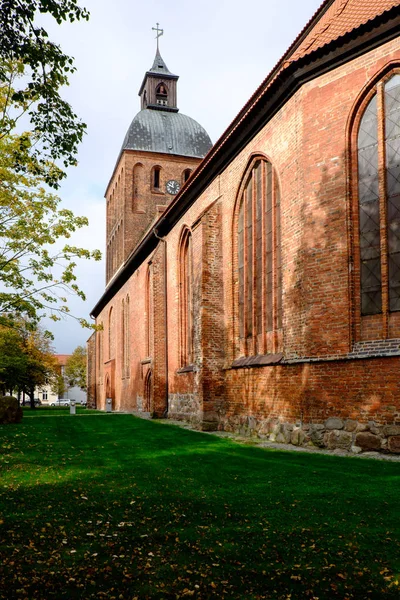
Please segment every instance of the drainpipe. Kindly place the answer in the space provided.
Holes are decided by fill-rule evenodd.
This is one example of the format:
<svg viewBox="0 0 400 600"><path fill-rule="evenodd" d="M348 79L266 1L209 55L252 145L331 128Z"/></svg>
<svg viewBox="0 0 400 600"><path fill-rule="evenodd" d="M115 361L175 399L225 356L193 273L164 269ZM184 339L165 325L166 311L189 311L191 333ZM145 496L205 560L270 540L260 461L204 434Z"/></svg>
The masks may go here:
<svg viewBox="0 0 400 600"><path fill-rule="evenodd" d="M166 418L168 414L169 400L169 392L168 369L168 310L167 287L167 246L166 239L158 235L158 231L155 227L152 232L156 238L164 244L164 303L165 325L165 370L166 368L165 377L165 386L166 408L163 415L163 418Z"/></svg>

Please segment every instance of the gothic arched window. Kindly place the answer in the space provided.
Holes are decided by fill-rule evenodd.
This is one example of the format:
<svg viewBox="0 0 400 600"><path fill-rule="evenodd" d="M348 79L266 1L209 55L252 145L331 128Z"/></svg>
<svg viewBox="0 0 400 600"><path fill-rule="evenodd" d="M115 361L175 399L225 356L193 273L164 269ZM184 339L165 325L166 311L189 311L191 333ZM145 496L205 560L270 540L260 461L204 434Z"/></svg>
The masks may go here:
<svg viewBox="0 0 400 600"><path fill-rule="evenodd" d="M190 230L185 228L181 237L179 252L179 293L180 345L180 366L183 367L190 365L193 361L193 291L192 282L193 278L192 267L192 236Z"/></svg>
<svg viewBox="0 0 400 600"><path fill-rule="evenodd" d="M111 307L109 314L108 325L108 343L109 357L107 358L111 359L115 358L115 316L115 312L113 308Z"/></svg>
<svg viewBox="0 0 400 600"><path fill-rule="evenodd" d="M124 320L125 321L124 326L124 371L125 377L130 378L130 329L129 310L130 304L129 295L126 296Z"/></svg>
<svg viewBox="0 0 400 600"><path fill-rule="evenodd" d="M122 300L121 329L122 329L121 333L122 357L122 378L125 378L126 350L125 339L126 332L125 309L125 302L123 298Z"/></svg>
<svg viewBox="0 0 400 600"><path fill-rule="evenodd" d="M238 331L241 354L252 355L275 352L279 350L279 339L275 334L282 326L282 289L281 256L280 205L280 192L277 176L270 162L263 158L254 158L250 164L239 192L239 200L237 216L237 276L238 292L237 301Z"/></svg>
<svg viewBox="0 0 400 600"><path fill-rule="evenodd" d="M381 314L388 316L390 312L400 311L400 74L396 74L385 80L378 82L374 88L360 120L357 142L358 160L358 211L360 310L362 316ZM389 333L386 329L383 334L386 338Z"/></svg>
<svg viewBox="0 0 400 600"><path fill-rule="evenodd" d="M102 378L103 372L103 330L101 329L97 331L98 341L98 368L99 380L99 384L102 385L103 381L103 376ZM104 326L102 322L99 323L100 327Z"/></svg>
<svg viewBox="0 0 400 600"><path fill-rule="evenodd" d="M146 357L151 357L153 350L153 332L154 328L153 323L153 296L152 273L152 265L150 264L148 268L146 276L145 295L145 330L146 352Z"/></svg>

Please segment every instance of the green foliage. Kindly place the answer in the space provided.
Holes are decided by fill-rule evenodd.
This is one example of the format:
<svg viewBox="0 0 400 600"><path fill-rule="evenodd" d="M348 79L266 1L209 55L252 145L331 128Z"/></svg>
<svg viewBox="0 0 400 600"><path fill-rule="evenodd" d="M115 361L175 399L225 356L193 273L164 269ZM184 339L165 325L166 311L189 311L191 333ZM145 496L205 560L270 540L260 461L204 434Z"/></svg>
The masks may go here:
<svg viewBox="0 0 400 600"><path fill-rule="evenodd" d="M27 410L21 427L0 430L2 484L0 488L0 579L10 598L126 599L159 599L292 600L398 600L400 575L399 463L269 450L237 445L225 439L120 414L60 416L41 416L40 408L32 419Z"/></svg>
<svg viewBox="0 0 400 600"><path fill-rule="evenodd" d="M37 320L46 315L55 320L69 313L66 295L71 292L85 300L85 295L78 285L75 271L77 258L100 260L101 256L99 250L91 251L65 243L72 233L86 226L88 222L86 217L75 216L72 211L61 207L59 197L46 191L45 184L50 178L59 179L60 171L54 164L47 161L37 161L31 152L35 139L32 133L14 134L9 133L0 137L0 282L2 286L0 293L0 322L6 320L9 313L26 315L31 320ZM15 65L9 65L9 70L3 72L3 81L0 80L0 113L10 101L9 96L13 94L12 82L19 74ZM90 326L86 319L78 319L83 326ZM10 79L9 85L4 83L6 73Z"/></svg>
<svg viewBox="0 0 400 600"><path fill-rule="evenodd" d="M62 52L61 48L49 39L47 32L37 21L38 14L46 14L54 18L58 24L89 18L89 14L85 9L78 6L76 0L0 0L0 29L1 33L0 56L0 84L8 89L6 110L2 109L3 115L0 119L0 137L9 135L14 129L21 112L9 109L10 105L20 108L29 117L33 142L31 146L31 155L37 165L44 168L46 183L55 187L64 175L63 171L47 169L46 164L49 159L54 160L62 159L65 166L76 164L75 154L86 127L78 118L69 104L60 96L60 89L68 83L68 76L74 72L73 59ZM26 74L17 88L12 89L9 74L10 61L18 63L20 72ZM24 157L25 149L23 145L15 151L16 164L24 171L26 165Z"/></svg>
<svg viewBox="0 0 400 600"><path fill-rule="evenodd" d="M6 390L13 390L18 388L24 380L27 369L27 363L28 361L24 346L24 341L19 331L15 329L0 327L0 387Z"/></svg>
<svg viewBox="0 0 400 600"><path fill-rule="evenodd" d="M58 397L62 397L67 390L67 386L64 378L61 373L58 373L53 379L52 383L51 388L54 394Z"/></svg>
<svg viewBox="0 0 400 600"><path fill-rule="evenodd" d="M86 379L87 361L87 357L86 348L82 346L78 346L73 352L71 356L67 360L65 371L65 374L69 384L71 387L76 386L80 387L82 390L86 390Z"/></svg>
<svg viewBox="0 0 400 600"><path fill-rule="evenodd" d="M26 393L30 396L31 406L34 407L34 389L54 380L57 376L58 363L55 358L50 341L41 329L33 329L26 325L24 321L20 321L14 328L0 326L0 386L5 390L17 389Z"/></svg>
<svg viewBox="0 0 400 600"><path fill-rule="evenodd" d="M17 398L10 396L4 396L0 398L0 424L5 424L20 423L22 419L23 413L22 409L19 405Z"/></svg>

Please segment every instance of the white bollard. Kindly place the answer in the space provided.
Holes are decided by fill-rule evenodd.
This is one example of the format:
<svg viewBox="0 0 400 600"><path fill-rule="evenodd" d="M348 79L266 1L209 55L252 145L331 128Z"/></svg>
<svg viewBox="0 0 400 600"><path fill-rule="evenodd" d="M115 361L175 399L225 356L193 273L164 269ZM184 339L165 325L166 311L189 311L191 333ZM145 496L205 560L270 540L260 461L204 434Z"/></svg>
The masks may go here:
<svg viewBox="0 0 400 600"><path fill-rule="evenodd" d="M76 413L76 405L75 401L71 401L70 406L70 415L75 415Z"/></svg>
<svg viewBox="0 0 400 600"><path fill-rule="evenodd" d="M106 401L106 412L112 412L112 400L111 398L107 398Z"/></svg>

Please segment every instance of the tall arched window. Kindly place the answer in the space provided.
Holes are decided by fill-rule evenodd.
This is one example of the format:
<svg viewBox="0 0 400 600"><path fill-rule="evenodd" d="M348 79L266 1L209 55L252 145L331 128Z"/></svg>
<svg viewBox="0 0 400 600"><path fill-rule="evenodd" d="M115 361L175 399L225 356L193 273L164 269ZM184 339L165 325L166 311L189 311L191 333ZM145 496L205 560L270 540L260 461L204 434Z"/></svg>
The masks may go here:
<svg viewBox="0 0 400 600"><path fill-rule="evenodd" d="M282 290L281 257L280 204L280 194L277 176L270 162L263 158L254 158L250 164L239 192L239 200L237 216L237 239L238 329L241 354L252 355L275 352L279 350L279 340L275 334L282 326Z"/></svg>
<svg viewBox="0 0 400 600"><path fill-rule="evenodd" d="M180 367L189 366L193 361L193 289L192 282L193 278L192 265L192 236L189 229L185 229L182 234L180 243L179 262L179 302L180 332Z"/></svg>
<svg viewBox="0 0 400 600"><path fill-rule="evenodd" d="M129 299L129 295L126 296L125 306L124 321L125 319L124 328L124 349L125 347L124 356L124 367L125 377L130 377L130 333L129 312L129 308L130 304Z"/></svg>
<svg viewBox="0 0 400 600"><path fill-rule="evenodd" d="M379 314L383 316L380 336L386 337L391 336L389 319L390 313L400 311L400 74L398 73L378 82L371 92L360 119L357 138L357 187L356 194L358 198L358 249L356 246L356 272L359 278L356 289L359 287L359 310L361 318Z"/></svg>
<svg viewBox="0 0 400 600"><path fill-rule="evenodd" d="M126 331L125 310L125 301L126 300L122 299L121 318L121 336L120 336L122 348L121 347L122 353L122 378L125 378L126 351L125 340Z"/></svg>
<svg viewBox="0 0 400 600"><path fill-rule="evenodd" d="M108 331L108 344L109 356L109 360L115 358L115 334L116 336L115 327L115 312L113 308L111 307L109 314Z"/></svg>
<svg viewBox="0 0 400 600"><path fill-rule="evenodd" d="M102 385L103 381L103 330L101 329L99 330L98 330L96 335L98 336L98 366L99 384ZM103 322L99 323L100 327L103 327Z"/></svg>
<svg viewBox="0 0 400 600"><path fill-rule="evenodd" d="M151 357L153 350L153 332L154 328L153 323L153 296L152 273L152 265L150 264L148 268L146 276L145 299L145 330L146 352L146 357Z"/></svg>

